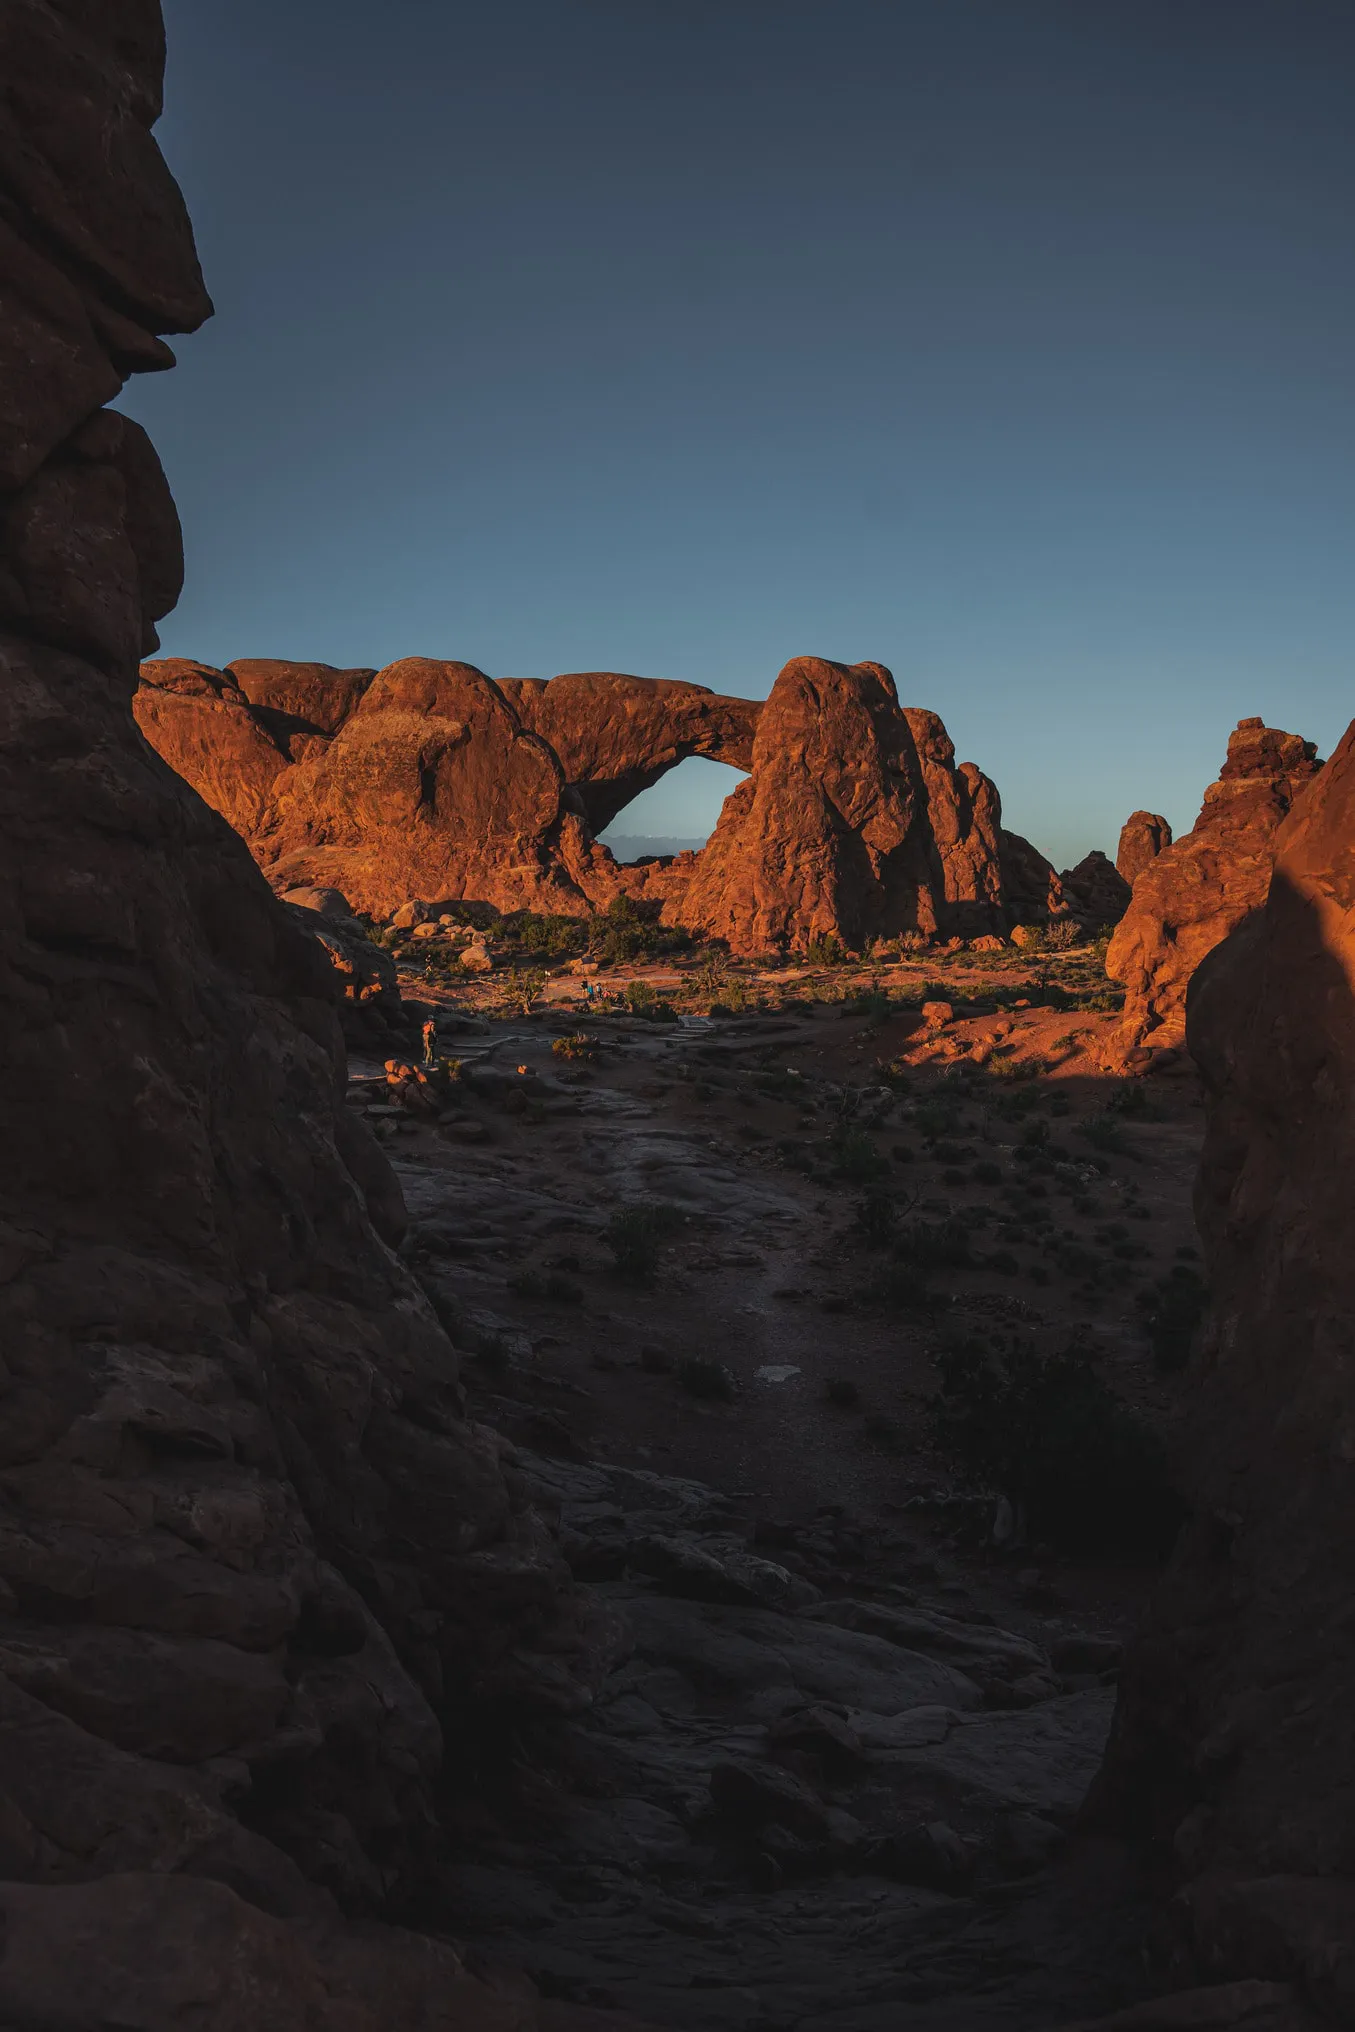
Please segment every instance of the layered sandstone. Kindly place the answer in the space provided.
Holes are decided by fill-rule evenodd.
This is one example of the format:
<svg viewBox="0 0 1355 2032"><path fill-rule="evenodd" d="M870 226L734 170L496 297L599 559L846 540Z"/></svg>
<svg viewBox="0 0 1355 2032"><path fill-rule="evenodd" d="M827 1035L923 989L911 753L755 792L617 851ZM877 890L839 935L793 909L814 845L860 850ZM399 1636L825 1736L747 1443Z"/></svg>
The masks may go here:
<svg viewBox="0 0 1355 2032"><path fill-rule="evenodd" d="M1211 949L1191 982L1187 1039L1204 1078L1209 1121L1195 1201L1214 1301L1200 1363L1191 1465L1194 1508L1129 1664L1100 1803L1101 1817L1155 1836L1184 1886L1175 1903L1182 1966L1217 1976L1299 1979L1339 2025L1355 2010L1355 1618L1355 1358L1355 1252L1351 1247L1348 1182L1355 1159L1355 726L1267 844L1270 872L1250 913ZM1242 748L1278 754L1301 784L1311 777L1310 749L1244 724Z"/></svg>
<svg viewBox="0 0 1355 2032"><path fill-rule="evenodd" d="M0 1096L0 1310L5 1414L0 1434L0 1874L33 1888L4 1907L51 1947L49 1974L94 1941L158 1941L171 1969L191 1938L238 1939L243 1991L271 1913L325 1915L324 1887L353 1908L399 1898L435 1837L444 1732L481 1713L557 1711L583 1699L575 1599L551 1542L503 1467L499 1442L464 1419L453 1348L388 1243L401 1231L401 1197L378 1145L345 1107L334 966L274 899L238 835L140 737L130 712L137 667L180 583L178 523L154 453L138 426L101 407L130 371L172 363L157 334L193 328L209 314L183 204L149 132L159 110L164 41L154 0L110 0L98 9L13 0L0 9L0 68L7 88L0 203L0 485L0 830L0 1015L6 1076ZM200 727L226 728L247 768L220 767L221 788L255 810L273 758L245 727L246 686L182 664L163 696L192 704L178 738L201 759L218 753ZM7 1956L0 2005L7 2023L85 2023L44 1974ZM123 2003L101 2002L107 2022L171 2023L169 2005ZM243 2005L200 2010L193 2023L244 2025ZM125 1888L100 1902L84 1881L109 1875ZM330 2025L317 2000L284 2022Z"/></svg>
<svg viewBox="0 0 1355 2032"><path fill-rule="evenodd" d="M1231 737L1219 780L1206 791L1201 813L1192 830L1141 868L1134 882L1132 899L1109 947L1106 972L1126 988L1122 1038L1125 1049L1176 1047L1184 1038L1186 994L1191 977L1206 954L1265 900L1273 863L1275 832L1318 771L1315 744L1252 719L1243 719Z"/></svg>
<svg viewBox="0 0 1355 2032"><path fill-rule="evenodd" d="M1162 815L1140 810L1132 813L1122 828L1118 843L1115 867L1124 882L1132 887L1139 874L1173 843L1173 832L1169 823Z"/></svg>

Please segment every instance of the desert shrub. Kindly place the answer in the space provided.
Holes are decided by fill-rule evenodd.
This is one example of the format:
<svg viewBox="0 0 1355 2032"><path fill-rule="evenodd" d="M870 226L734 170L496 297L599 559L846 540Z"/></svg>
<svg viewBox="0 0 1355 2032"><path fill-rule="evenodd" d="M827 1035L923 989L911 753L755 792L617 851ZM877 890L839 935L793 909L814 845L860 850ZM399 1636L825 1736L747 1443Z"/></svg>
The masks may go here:
<svg viewBox="0 0 1355 2032"><path fill-rule="evenodd" d="M588 927L585 921L567 916L523 910L509 914L502 922L502 935L507 939L515 941L524 952L550 954L582 951L588 942Z"/></svg>
<svg viewBox="0 0 1355 2032"><path fill-rule="evenodd" d="M968 1227L954 1218L931 1222L915 1220L904 1225L895 1246L898 1259L926 1272L937 1269L957 1267L971 1262L971 1240Z"/></svg>
<svg viewBox="0 0 1355 2032"><path fill-rule="evenodd" d="M1107 1113L1112 1112L1125 1119L1140 1121L1153 1121L1161 1118L1161 1112L1154 1104L1144 1086L1136 1081L1125 1081L1111 1096L1107 1103Z"/></svg>
<svg viewBox="0 0 1355 2032"><path fill-rule="evenodd" d="M806 948L806 958L811 964L821 966L841 966L849 963L849 955L835 934L815 934L809 941Z"/></svg>
<svg viewBox="0 0 1355 2032"><path fill-rule="evenodd" d="M625 998L633 1014L654 1022L673 1023L679 1020L677 1012L669 1000L658 992L649 982L631 981L624 991Z"/></svg>
<svg viewBox="0 0 1355 2032"><path fill-rule="evenodd" d="M926 1142L957 1132L959 1121L959 1109L953 1101L941 1100L921 1104L914 1109L912 1120L919 1134Z"/></svg>
<svg viewBox="0 0 1355 2032"><path fill-rule="evenodd" d="M670 949L675 942L686 942L685 934L680 941L676 934L663 932L657 922L660 906L655 903L639 903L625 895L615 898L606 911L593 920L590 949L599 960L611 964L621 964Z"/></svg>
<svg viewBox="0 0 1355 2032"><path fill-rule="evenodd" d="M716 1360L699 1357L686 1357L677 1364L676 1374L679 1384L688 1394L700 1399L732 1400L737 1392L737 1384L730 1370Z"/></svg>
<svg viewBox="0 0 1355 2032"><path fill-rule="evenodd" d="M844 1005L844 1014L865 1018L870 1026L877 1026L890 1016L892 1006L888 993L877 983L873 983L868 989L857 995Z"/></svg>
<svg viewBox="0 0 1355 2032"><path fill-rule="evenodd" d="M822 1391L823 1400L837 1408L853 1408L859 1403L860 1395L858 1386L849 1379L839 1378L830 1378L825 1381Z"/></svg>
<svg viewBox="0 0 1355 2032"><path fill-rule="evenodd" d="M893 1194L886 1189L876 1188L867 1192L857 1204L856 1223L867 1246L874 1249L885 1248L892 1239L897 1219L897 1207Z"/></svg>
<svg viewBox="0 0 1355 2032"><path fill-rule="evenodd" d="M942 1350L937 1358L942 1387L932 1413L937 1440L994 1490L1025 1509L1030 1532L1069 1550L1156 1559L1166 1555L1181 1519L1182 1506L1170 1482L1165 1453L1159 1438L1105 1387L1085 1349L1075 1342L1046 1355L1028 1341L1014 1337L1004 1348L985 1350L972 1343Z"/></svg>
<svg viewBox="0 0 1355 2032"><path fill-rule="evenodd" d="M614 1256L618 1273L634 1281L649 1281L657 1269L661 1243L682 1218L677 1208L662 1202L637 1202L619 1209L611 1216L603 1235Z"/></svg>
<svg viewBox="0 0 1355 2032"><path fill-rule="evenodd" d="M879 1151L872 1138L860 1129L845 1124L832 1136L830 1148L830 1165L835 1176L848 1181L865 1184L882 1176L888 1171L888 1161Z"/></svg>
<svg viewBox="0 0 1355 2032"><path fill-rule="evenodd" d="M584 1032L577 1032L557 1037L552 1044L552 1054L568 1060L591 1060L596 1052L598 1041L596 1037Z"/></svg>
<svg viewBox="0 0 1355 2032"><path fill-rule="evenodd" d="M1051 923L1045 930L1043 942L1046 949L1053 951L1066 951L1079 944L1085 935L1081 926L1073 920L1064 918Z"/></svg>
<svg viewBox="0 0 1355 2032"><path fill-rule="evenodd" d="M1003 1174L1000 1165L990 1160L985 1160L973 1165L972 1176L975 1182L988 1185L997 1185L1001 1183Z"/></svg>
<svg viewBox="0 0 1355 2032"><path fill-rule="evenodd" d="M863 1430L867 1438L883 1451L894 1453L901 1450L903 1437L898 1422L884 1414L871 1413L863 1421Z"/></svg>
<svg viewBox="0 0 1355 2032"><path fill-rule="evenodd" d="M1119 1124L1108 1114L1101 1114L1089 1118L1078 1126L1078 1133L1097 1150L1108 1153L1129 1154L1129 1148Z"/></svg>
<svg viewBox="0 0 1355 2032"><path fill-rule="evenodd" d="M896 1259L887 1265L869 1287L867 1295L874 1303L890 1308L902 1307L911 1309L928 1310L936 1305L937 1299L930 1285L926 1268L914 1262Z"/></svg>

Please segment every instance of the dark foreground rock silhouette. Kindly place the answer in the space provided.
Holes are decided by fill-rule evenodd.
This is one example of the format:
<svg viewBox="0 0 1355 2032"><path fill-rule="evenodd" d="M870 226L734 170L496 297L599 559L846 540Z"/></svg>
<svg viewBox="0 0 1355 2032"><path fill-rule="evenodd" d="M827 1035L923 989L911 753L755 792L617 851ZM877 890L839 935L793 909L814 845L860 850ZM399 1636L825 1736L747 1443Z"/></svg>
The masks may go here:
<svg viewBox="0 0 1355 2032"><path fill-rule="evenodd" d="M1178 1047L1184 1040L1187 987L1203 957L1264 900L1273 862L1275 831L1318 771L1315 744L1252 719L1242 720L1231 737L1219 780L1206 790L1201 812L1192 831L1141 865L1134 879L1132 898L1106 955L1108 974L1126 987L1122 1036L1125 1049Z"/></svg>
<svg viewBox="0 0 1355 2032"><path fill-rule="evenodd" d="M1169 1856L1181 1887L1172 1910L1180 1963L1206 1973L1296 1983L1339 2025L1355 2023L1355 1825L1348 1806L1355 1769L1355 1475L1355 1375L1350 1348L1355 1282L1347 1182L1352 1161L1351 1091L1355 1068L1355 727L1270 842L1275 872L1252 915L1209 953L1191 983L1187 1032L1208 1089L1209 1125L1196 1197L1214 1299L1195 1410L1195 1508L1130 1663L1101 1797L1102 1819L1149 1833Z"/></svg>
<svg viewBox="0 0 1355 2032"><path fill-rule="evenodd" d="M137 426L101 406L129 372L173 363L157 334L194 328L209 312L182 203L152 139L164 57L158 7L125 0L98 9L12 4L0 11L9 139L1 156L5 371L0 380L0 604L3 1043L0 1299L5 1361L0 1457L0 1871L11 1880L9 1946L0 1960L0 2015L8 2025L356 2026L340 1977L321 1976L279 1923L380 1907L401 1896L433 1837L445 1730L479 1713L566 1711L584 1701L590 1662L576 1594L549 1537L502 1466L498 1441L463 1418L454 1354L429 1306L377 1232L399 1233L401 1195L371 1134L343 1109L335 966L274 899L237 836L143 741L130 715L137 667L182 577L177 519L153 450ZM194 1941L232 1962L199 2010L175 1990ZM234 698L193 673L191 697L224 723L240 721Z"/></svg>

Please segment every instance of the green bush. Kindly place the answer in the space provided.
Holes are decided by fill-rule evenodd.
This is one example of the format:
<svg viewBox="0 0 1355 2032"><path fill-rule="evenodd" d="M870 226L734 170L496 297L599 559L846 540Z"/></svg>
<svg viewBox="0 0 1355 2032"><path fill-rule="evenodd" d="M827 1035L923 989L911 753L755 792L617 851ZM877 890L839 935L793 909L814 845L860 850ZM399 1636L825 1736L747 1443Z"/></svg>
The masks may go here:
<svg viewBox="0 0 1355 2032"><path fill-rule="evenodd" d="M611 1216L603 1235L614 1256L618 1273L631 1280L643 1282L652 1279L657 1268L662 1240L683 1219L678 1209L663 1202L639 1202L619 1209Z"/></svg>
<svg viewBox="0 0 1355 2032"><path fill-rule="evenodd" d="M849 955L835 934L815 934L809 941L806 948L806 957L810 964L821 966L841 966L849 963Z"/></svg>
<svg viewBox="0 0 1355 2032"><path fill-rule="evenodd" d="M1028 1340L1013 1338L1004 1348L986 1349L971 1341L943 1349L937 1359L942 1388L932 1412L937 1440L994 1490L1025 1509L1030 1533L1070 1551L1156 1559L1166 1555L1183 1515L1159 1438L1105 1387L1085 1349L1075 1342L1044 1355Z"/></svg>

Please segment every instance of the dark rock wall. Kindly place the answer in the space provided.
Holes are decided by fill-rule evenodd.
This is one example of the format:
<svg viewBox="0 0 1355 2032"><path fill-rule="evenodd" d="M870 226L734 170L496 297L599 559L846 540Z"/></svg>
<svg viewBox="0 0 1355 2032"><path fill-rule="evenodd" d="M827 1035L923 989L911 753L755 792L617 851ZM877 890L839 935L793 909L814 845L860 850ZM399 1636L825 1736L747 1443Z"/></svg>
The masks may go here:
<svg viewBox="0 0 1355 2032"><path fill-rule="evenodd" d="M1355 1262L1349 1186L1355 1143L1355 727L1269 842L1275 868L1254 910L1202 960L1190 988L1187 1039L1205 1080L1209 1119L1195 1203L1213 1297L1193 1422L1193 1512L1129 1665L1098 1809L1103 1818L1155 1837L1183 1885L1174 1908L1178 1952L1205 1973L1303 1980L1340 2025L1355 2023Z"/></svg>
<svg viewBox="0 0 1355 2032"><path fill-rule="evenodd" d="M379 1149L344 1110L334 968L275 901L241 840L145 742L131 718L138 663L180 584L178 523L154 452L138 427L103 407L129 372L172 364L158 334L195 327L209 312L180 195L153 142L164 50L157 6L6 0L0 7L0 486L0 1144L0 1873L44 1885L129 1869L216 1875L276 1910L301 1909L321 1883L355 1906L398 1897L431 1837L446 1718L577 1702L575 1603L550 1542L501 1465L499 1442L462 1417L454 1353L419 1291L372 1227L367 1201L391 1231L399 1197ZM196 709L238 722L232 687L178 665Z"/></svg>

